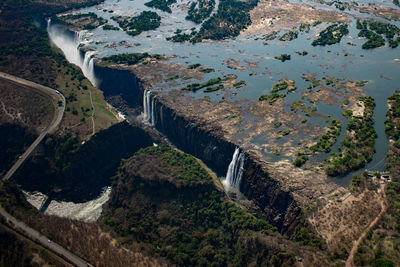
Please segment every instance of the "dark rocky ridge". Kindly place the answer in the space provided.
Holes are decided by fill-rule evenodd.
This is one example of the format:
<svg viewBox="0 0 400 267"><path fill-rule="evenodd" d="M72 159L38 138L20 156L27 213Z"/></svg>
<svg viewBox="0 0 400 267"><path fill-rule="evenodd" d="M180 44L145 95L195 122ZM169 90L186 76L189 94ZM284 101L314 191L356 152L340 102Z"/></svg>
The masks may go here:
<svg viewBox="0 0 400 267"><path fill-rule="evenodd" d="M156 96L155 117L155 127L167 137L172 143L185 152L191 154L200 159L215 172L220 176L225 175L235 149L236 145L219 137L214 133L203 129L194 121L187 120L184 116L176 113L172 108L165 105L160 98ZM245 163L245 172L242 180L241 191L248 199L253 201L262 211L260 215L269 221L281 231L290 235L294 233L295 228L301 216L301 210L297 205L290 192L283 191L278 182L272 179L264 172L259 164L255 163L251 157L247 157ZM105 96L110 96L114 94L122 96L123 100L131 105L143 106L143 94L145 89L142 82L130 71L107 67L95 66L95 72L103 81L99 88L104 91Z"/></svg>
<svg viewBox="0 0 400 267"><path fill-rule="evenodd" d="M55 199L77 202L82 202L90 200L98 196L101 192L102 188L111 184L110 178L115 175L122 158L128 158L141 148L153 145L153 140L147 133L137 126L132 126L125 122L111 126L111 127L96 134L88 141L82 145L76 143L72 137L66 140L61 140L55 136L47 137L42 147L41 151L38 151L24 163L23 168L16 172L12 179L26 190L33 191L37 190L48 195Z"/></svg>

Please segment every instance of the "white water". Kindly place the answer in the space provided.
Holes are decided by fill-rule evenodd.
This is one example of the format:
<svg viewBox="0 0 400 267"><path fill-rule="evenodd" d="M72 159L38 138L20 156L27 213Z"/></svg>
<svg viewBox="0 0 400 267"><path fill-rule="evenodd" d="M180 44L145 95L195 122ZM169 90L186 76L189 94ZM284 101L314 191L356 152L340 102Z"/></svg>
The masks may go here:
<svg viewBox="0 0 400 267"><path fill-rule="evenodd" d="M111 187L107 187L105 191L97 198L93 200L87 202L81 203L68 202L51 200L49 205L45 210L44 214L49 215L53 215L61 217L84 221L87 222L93 222L97 221L101 214L102 210L102 206L109 200L111 191ZM24 194L28 202L37 209L39 210L43 204L47 200L47 196L39 192L29 192L23 191Z"/></svg>
<svg viewBox="0 0 400 267"><path fill-rule="evenodd" d="M222 181L223 186L224 184L225 191L229 191L233 188L239 190L240 186L240 183L243 175L243 171L244 161L245 157L244 152L240 152L240 150L237 146L233 155L232 160L229 165L225 180Z"/></svg>
<svg viewBox="0 0 400 267"><path fill-rule="evenodd" d="M152 125L153 127L155 124L155 111L154 111L156 103L155 100L155 95L152 99L151 96L151 91L147 89L145 89L143 97L143 119L145 123L148 123Z"/></svg>
<svg viewBox="0 0 400 267"><path fill-rule="evenodd" d="M78 66L82 71L86 78L91 82L93 86L98 86L98 80L95 75L94 70L94 57L95 51L87 51L82 59L81 52L79 48L83 40L82 36L83 32L74 32L74 38L70 38L56 26L51 26L51 21L49 18L47 26L47 31L49 35L50 39L57 47L61 49L64 54L67 61Z"/></svg>

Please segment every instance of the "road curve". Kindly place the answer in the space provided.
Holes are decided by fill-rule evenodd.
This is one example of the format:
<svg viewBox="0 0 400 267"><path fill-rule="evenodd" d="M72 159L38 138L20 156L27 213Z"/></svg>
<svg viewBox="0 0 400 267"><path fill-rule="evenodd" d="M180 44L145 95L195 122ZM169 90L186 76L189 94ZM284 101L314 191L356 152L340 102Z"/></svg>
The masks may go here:
<svg viewBox="0 0 400 267"><path fill-rule="evenodd" d="M48 134L55 130L61 122L65 108L65 97L58 91L15 76L0 72L0 78L9 80L10 81L26 87L32 88L46 94L52 99L52 103L54 107L54 115L51 122L16 162L2 179L3 180L8 180L30 155L36 147L43 139ZM79 267L85 267L89 266L87 262L56 243L52 242L46 237L42 235L37 231L21 222L8 213L0 206L0 213L7 221L11 223L19 230L23 232L26 236L59 255L60 255L70 262Z"/></svg>
<svg viewBox="0 0 400 267"><path fill-rule="evenodd" d="M52 99L52 103L54 107L54 114L53 119L50 123L37 138L29 147L18 159L8 172L3 176L2 180L8 180L22 164L30 155L47 134L53 132L57 128L61 121L64 113L65 107L65 99L63 95L58 91L42 85L21 78L1 72L0 73L0 78L6 79L17 84L22 85L26 87L32 88L46 94Z"/></svg>
<svg viewBox="0 0 400 267"><path fill-rule="evenodd" d="M39 243L44 247L45 247L66 259L66 260L79 267L85 267L89 266L87 262L75 255L58 244L51 241L46 237L40 234L39 232L19 221L8 213L0 206L0 214L10 223L14 225L14 227L21 231L23 231L26 236L30 239Z"/></svg>

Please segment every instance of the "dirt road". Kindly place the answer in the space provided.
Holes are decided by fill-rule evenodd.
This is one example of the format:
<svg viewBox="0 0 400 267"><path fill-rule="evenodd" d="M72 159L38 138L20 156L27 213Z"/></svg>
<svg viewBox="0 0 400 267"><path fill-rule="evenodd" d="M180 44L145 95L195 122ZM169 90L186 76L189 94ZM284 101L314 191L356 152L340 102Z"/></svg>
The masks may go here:
<svg viewBox="0 0 400 267"><path fill-rule="evenodd" d="M386 185L384 183L381 189L381 197L379 201L381 206L381 210L377 217L374 219L362 233L360 237L355 241L351 250L348 258L346 261L346 267L355 267L354 260L354 256L357 251L358 247L364 240L367 235L368 230L373 229L380 220L385 212L387 211L387 207L385 195Z"/></svg>

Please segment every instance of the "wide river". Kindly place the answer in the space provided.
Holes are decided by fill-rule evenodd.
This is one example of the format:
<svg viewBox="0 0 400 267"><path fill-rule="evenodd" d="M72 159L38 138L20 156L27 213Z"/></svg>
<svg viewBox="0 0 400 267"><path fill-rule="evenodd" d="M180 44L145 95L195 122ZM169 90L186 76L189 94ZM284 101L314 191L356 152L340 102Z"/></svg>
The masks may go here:
<svg viewBox="0 0 400 267"><path fill-rule="evenodd" d="M361 46L366 40L357 36L358 31L355 27L356 18L372 18L390 23L400 27L399 21L390 21L371 15L360 13L356 11L346 11L342 12L352 19L349 28L350 34L344 37L340 44L314 47L310 44L316 34L315 29L322 30L329 24L323 23L312 29L309 33L299 32L299 37L290 42L274 41L268 45L264 45L265 41L254 37L239 37L221 42L208 42L195 44L187 43L174 43L167 41L166 37L172 36L177 29L186 30L200 26L184 19L190 2L178 0L172 7L172 14L149 8L143 4L149 0L106 0L103 4L96 6L79 10L73 13L83 13L92 12L108 20L108 24L119 26L116 22L111 19L112 16L134 16L145 10L155 11L162 17L161 25L157 30L145 32L134 37L128 35L123 31L104 31L101 27L93 30L82 33L87 47L95 51L95 57L99 58L113 54L146 52L177 56L170 61L185 64L199 63L216 71L205 75L204 80L222 76L228 74L234 74L238 76L237 80L246 80L246 85L239 89L232 89L230 95L223 92L204 93L200 90L195 93L187 93L202 99L206 94L214 101L235 101L244 98L257 101L260 95L267 93L280 79L287 77L294 80L298 89L285 98L285 110L290 111L290 107L293 102L300 99L310 83L302 80L302 74L317 73L316 79L320 79L325 76L330 76L358 81L367 80L368 84L363 88L368 96L372 96L376 102L376 108L374 113L375 127L378 134L375 147L376 151L372 161L365 168L374 171L383 171L388 144L384 129L385 115L387 111L387 99L400 85L400 61L395 59L400 58L400 48L391 49L387 46L371 50L362 50ZM343 120L342 132L338 141L331 150L337 151L347 123L341 114L341 107L325 104L321 102L316 105L319 114ZM228 68L224 62L229 59L240 60L240 65L247 66L245 61L253 63L251 68L237 69ZM290 0L287 2L308 4L322 9L338 11L335 7L306 1L294 1ZM315 117L306 117L311 124L327 125L326 120ZM273 58L284 53L291 55L291 60L282 62ZM368 2L380 5L384 5L395 8L390 2L370 1ZM251 141L255 143L263 143L262 134ZM297 55L295 51L308 51L308 56ZM138 45L124 46L118 44L122 41ZM270 160L278 160L280 156L275 157L271 156ZM347 183L349 179L342 179L343 183ZM278 142L284 142L284 137ZM172 87L167 90L177 88Z"/></svg>

